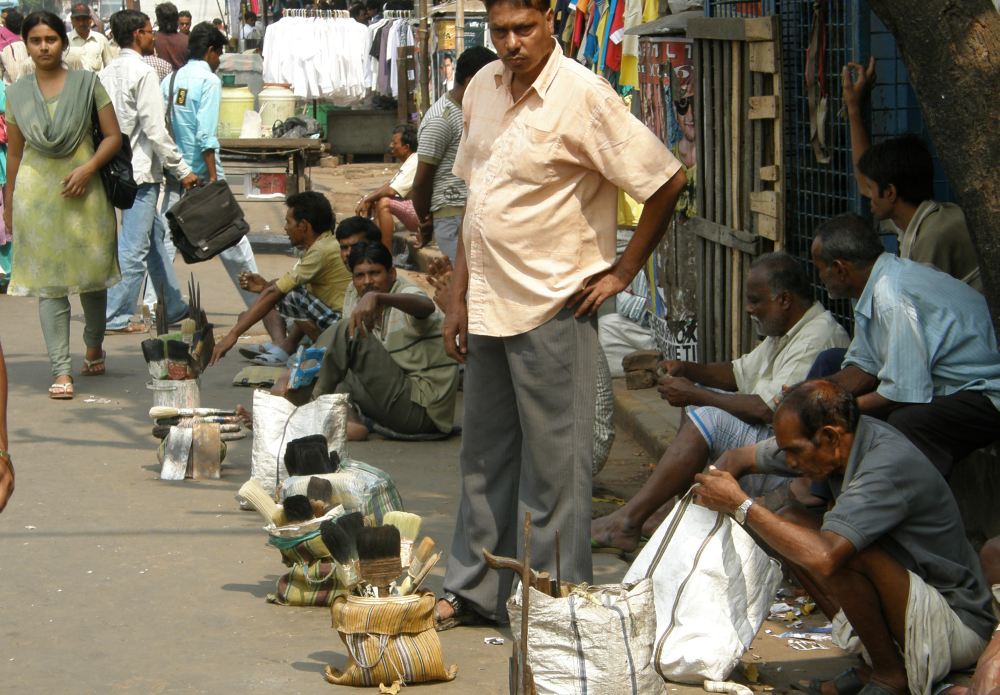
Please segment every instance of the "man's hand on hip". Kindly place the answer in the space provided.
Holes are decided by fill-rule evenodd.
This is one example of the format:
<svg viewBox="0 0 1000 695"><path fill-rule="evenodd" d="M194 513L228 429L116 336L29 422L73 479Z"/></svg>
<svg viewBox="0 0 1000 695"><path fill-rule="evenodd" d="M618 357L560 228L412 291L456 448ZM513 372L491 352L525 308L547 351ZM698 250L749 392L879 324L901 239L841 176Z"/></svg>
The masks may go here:
<svg viewBox="0 0 1000 695"><path fill-rule="evenodd" d="M578 318L588 315L594 315L602 304L608 299L613 297L623 290L628 286L628 282L619 278L614 267L590 277L583 288L572 296L567 303L568 307L578 306L574 315Z"/></svg>

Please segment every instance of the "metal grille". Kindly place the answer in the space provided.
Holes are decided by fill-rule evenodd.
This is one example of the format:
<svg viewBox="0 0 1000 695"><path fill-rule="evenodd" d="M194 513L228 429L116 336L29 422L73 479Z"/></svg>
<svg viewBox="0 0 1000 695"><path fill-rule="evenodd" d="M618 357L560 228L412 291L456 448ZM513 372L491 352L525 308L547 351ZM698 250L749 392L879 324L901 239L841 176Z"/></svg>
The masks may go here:
<svg viewBox="0 0 1000 695"><path fill-rule="evenodd" d="M839 115L842 109L840 70L846 62L857 60L861 34L865 29L857 19L868 14L858 0L830 0L827 4L827 42L825 74L828 95L827 138L831 156L830 163L817 163L811 147L808 102L805 82L806 53L813 21L813 2L799 0L779 3L783 42L782 56L785 81L786 191L786 235L787 251L807 263L816 296L849 328L853 322L849 302L842 300L831 302L813 267L810 256L811 241L815 228L826 219L846 211L865 212L866 207L859 196L853 174L849 128L846 116Z"/></svg>

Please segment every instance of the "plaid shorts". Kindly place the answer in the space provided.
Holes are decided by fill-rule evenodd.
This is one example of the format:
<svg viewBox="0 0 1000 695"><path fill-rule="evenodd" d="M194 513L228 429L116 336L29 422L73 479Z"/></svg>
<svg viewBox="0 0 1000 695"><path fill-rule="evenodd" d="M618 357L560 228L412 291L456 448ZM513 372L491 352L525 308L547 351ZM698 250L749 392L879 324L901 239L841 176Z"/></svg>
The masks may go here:
<svg viewBox="0 0 1000 695"><path fill-rule="evenodd" d="M341 313L328 307L325 303L300 286L293 289L289 292L277 303L276 308L279 314L286 318L294 320L311 320L322 332L341 319Z"/></svg>

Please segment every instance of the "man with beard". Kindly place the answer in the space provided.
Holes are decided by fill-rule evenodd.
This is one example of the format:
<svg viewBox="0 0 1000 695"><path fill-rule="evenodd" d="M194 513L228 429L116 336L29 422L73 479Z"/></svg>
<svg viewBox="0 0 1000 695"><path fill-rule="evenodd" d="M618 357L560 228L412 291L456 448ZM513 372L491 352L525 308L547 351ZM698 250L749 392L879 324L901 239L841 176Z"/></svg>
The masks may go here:
<svg viewBox="0 0 1000 695"><path fill-rule="evenodd" d="M776 401L784 385L801 382L819 351L849 344L848 334L819 302L813 302L808 278L800 264L787 253L770 253L755 260L745 284L746 308L764 341L752 351L731 362L708 364L669 360L660 365L668 374L661 378L658 388L662 396L673 406L686 408L686 418L651 477L624 507L592 522L592 539L603 545L625 551L633 551L645 529L647 535L656 529L642 526L658 509L676 495L684 492L709 461L716 459L728 450L758 442L773 436L771 423ZM745 488L752 496L764 492L764 480L746 481Z"/></svg>

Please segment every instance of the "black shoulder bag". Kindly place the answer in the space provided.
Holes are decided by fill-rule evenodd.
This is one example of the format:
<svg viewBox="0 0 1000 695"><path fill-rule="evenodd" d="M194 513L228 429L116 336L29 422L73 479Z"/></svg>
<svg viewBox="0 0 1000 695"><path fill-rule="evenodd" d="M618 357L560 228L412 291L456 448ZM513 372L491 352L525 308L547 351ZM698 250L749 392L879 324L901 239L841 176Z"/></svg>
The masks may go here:
<svg viewBox="0 0 1000 695"><path fill-rule="evenodd" d="M114 207L123 210L130 209L133 205L137 194L138 186L134 179L132 163L132 152L128 136L122 132L122 144L120 149L107 164L101 167L100 174L107 196ZM92 134L95 151L103 140L103 136L95 103L92 109Z"/></svg>
<svg viewBox="0 0 1000 695"><path fill-rule="evenodd" d="M194 188L182 193L181 197L165 214L174 245L188 264L192 264L208 260L239 243L250 229L244 218L244 214L226 181L220 179ZM166 112L166 125L171 136L175 139L172 119L176 70L171 77L169 85L169 106Z"/></svg>

